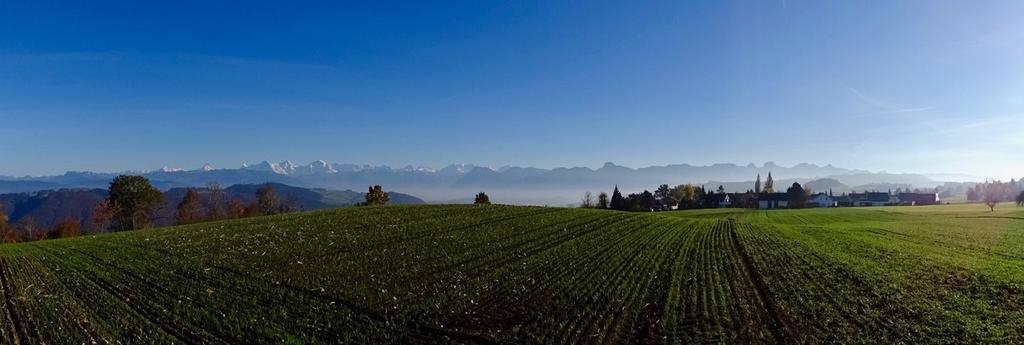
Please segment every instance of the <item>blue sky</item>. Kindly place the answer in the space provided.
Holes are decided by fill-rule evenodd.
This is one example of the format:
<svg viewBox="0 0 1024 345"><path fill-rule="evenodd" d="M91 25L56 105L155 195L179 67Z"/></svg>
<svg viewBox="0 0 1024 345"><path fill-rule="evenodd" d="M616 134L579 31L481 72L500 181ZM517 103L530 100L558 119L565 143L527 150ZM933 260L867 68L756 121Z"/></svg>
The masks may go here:
<svg viewBox="0 0 1024 345"><path fill-rule="evenodd" d="M195 169L207 161L224 168L262 160L327 161L375 164L441 166L458 161L495 166L598 166L607 161L630 166L690 163L805 162L893 172L954 172L1005 178L1024 173L1024 2L864 1L785 1L722 2L656 1L624 2L297 2L286 7L274 2L84 2L8 1L0 5L0 175L51 174L71 170L116 171L154 169L165 165Z"/></svg>

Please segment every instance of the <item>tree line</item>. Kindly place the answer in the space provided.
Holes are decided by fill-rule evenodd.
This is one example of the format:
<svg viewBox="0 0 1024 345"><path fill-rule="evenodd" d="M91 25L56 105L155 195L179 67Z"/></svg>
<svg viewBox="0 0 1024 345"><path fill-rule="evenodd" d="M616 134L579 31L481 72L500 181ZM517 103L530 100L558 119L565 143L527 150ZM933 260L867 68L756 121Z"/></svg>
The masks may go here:
<svg viewBox="0 0 1024 345"><path fill-rule="evenodd" d="M87 224L91 227L88 232L114 232L152 228L157 220L158 210L166 205L165 195L151 184L146 177L134 175L120 175L110 182L107 197L92 209ZM300 210L295 200L281 196L273 185L265 184L257 189L252 202L246 203L237 198L230 198L226 191L217 183L209 183L202 194L198 188L189 188L180 202L174 206L174 225L183 225L213 221L289 213ZM82 222L77 217L69 217L59 223L51 229L39 229L30 215L23 217L15 224L9 224L7 215L0 203L0 241L8 243L74 237L83 233ZM364 202L356 206L387 205L391 199L380 185L370 186Z"/></svg>
<svg viewBox="0 0 1024 345"><path fill-rule="evenodd" d="M1008 182L1002 182L998 180L994 180L981 183L967 189L967 200L971 202L982 202L988 206L992 212L997 204L1003 202L1016 202L1018 206L1024 206L1024 180L1020 181L1012 179Z"/></svg>
<svg viewBox="0 0 1024 345"><path fill-rule="evenodd" d="M295 201L280 197L273 185L265 184L256 190L254 202L246 203L237 198L228 199L228 195L218 183L210 183L207 187L205 201L199 189L189 188L183 198L175 207L174 224L183 225L211 221L288 213L298 210ZM133 175L122 175L115 178L110 184L107 198L93 209L90 221L96 231L124 231L151 228L157 219L156 211L166 203L164 194L152 185L146 177Z"/></svg>
<svg viewBox="0 0 1024 345"><path fill-rule="evenodd" d="M579 207L588 208L609 209L625 211L655 211L715 208L729 196L730 207L747 208L756 208L758 199L765 195L774 191L774 187L770 181L766 187L759 192L752 190L742 193L726 193L723 186L710 190L694 184L682 184L674 186L663 184L659 186L652 192L647 190L637 193L632 193L624 196L616 185L610 197L604 192L599 193L595 199L591 192L585 192ZM787 200L791 208L804 208L810 198L811 190L797 183L793 183L786 191Z"/></svg>
<svg viewBox="0 0 1024 345"><path fill-rule="evenodd" d="M633 193L623 196L618 187L614 187L610 197L604 192L599 193L595 200L590 191L585 193L580 204L584 208L611 209L625 211L652 211L679 210L709 208L717 208L728 196L730 207L743 208L758 208L758 200L763 198L768 194L775 193L774 181L770 172L763 186L759 173L756 179L754 189L741 193L726 193L724 186L720 185L715 190L707 190L704 185L688 184L680 184L673 187L667 184L661 184L652 192L645 190L639 193ZM813 191L798 183L794 183L784 192L790 208L801 208L805 207Z"/></svg>

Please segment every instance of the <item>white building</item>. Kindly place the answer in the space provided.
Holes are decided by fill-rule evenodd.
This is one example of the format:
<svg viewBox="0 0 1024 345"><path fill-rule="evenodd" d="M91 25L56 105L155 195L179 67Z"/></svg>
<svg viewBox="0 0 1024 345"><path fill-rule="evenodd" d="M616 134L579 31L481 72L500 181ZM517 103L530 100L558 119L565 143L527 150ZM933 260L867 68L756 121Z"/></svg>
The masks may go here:
<svg viewBox="0 0 1024 345"><path fill-rule="evenodd" d="M807 203L807 207L836 207L837 205L836 199L825 193L819 193L811 196Z"/></svg>

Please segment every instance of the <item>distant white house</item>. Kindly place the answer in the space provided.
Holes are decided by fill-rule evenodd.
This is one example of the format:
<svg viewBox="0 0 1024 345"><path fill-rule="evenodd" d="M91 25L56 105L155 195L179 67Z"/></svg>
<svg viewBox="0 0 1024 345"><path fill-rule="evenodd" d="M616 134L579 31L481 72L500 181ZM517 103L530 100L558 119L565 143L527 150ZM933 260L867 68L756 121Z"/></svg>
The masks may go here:
<svg viewBox="0 0 1024 345"><path fill-rule="evenodd" d="M721 208L728 208L732 206L731 198L729 194L725 194L723 198L718 202L718 207Z"/></svg>
<svg viewBox="0 0 1024 345"><path fill-rule="evenodd" d="M812 196L807 202L807 207L836 207L837 205L835 198L825 193L818 193Z"/></svg>

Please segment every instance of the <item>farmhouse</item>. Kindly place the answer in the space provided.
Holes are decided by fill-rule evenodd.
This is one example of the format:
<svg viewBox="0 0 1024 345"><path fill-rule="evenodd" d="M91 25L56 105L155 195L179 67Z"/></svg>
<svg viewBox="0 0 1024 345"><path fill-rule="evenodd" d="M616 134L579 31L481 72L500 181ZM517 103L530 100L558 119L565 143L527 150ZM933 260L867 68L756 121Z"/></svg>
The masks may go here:
<svg viewBox="0 0 1024 345"><path fill-rule="evenodd" d="M939 203L940 199L937 193L899 193L898 197L900 205L907 205L911 206L918 205L934 205Z"/></svg>
<svg viewBox="0 0 1024 345"><path fill-rule="evenodd" d="M723 208L728 208L732 207L733 201L732 203L733 196L729 193L716 193L708 196L708 199L712 207Z"/></svg>
<svg viewBox="0 0 1024 345"><path fill-rule="evenodd" d="M844 194L845 195L838 196L834 196L833 198L837 206L837 207L841 207L852 206L852 202L849 196Z"/></svg>
<svg viewBox="0 0 1024 345"><path fill-rule="evenodd" d="M759 196L758 201L758 209L764 209L787 208L789 202L789 198L788 194L784 193L764 193Z"/></svg>
<svg viewBox="0 0 1024 345"><path fill-rule="evenodd" d="M888 192L866 192L862 193L849 193L850 202L852 206L884 206L884 205L898 202L898 200L893 200Z"/></svg>
<svg viewBox="0 0 1024 345"><path fill-rule="evenodd" d="M812 196L807 202L807 207L836 207L837 205L835 198L825 193L818 193Z"/></svg>

